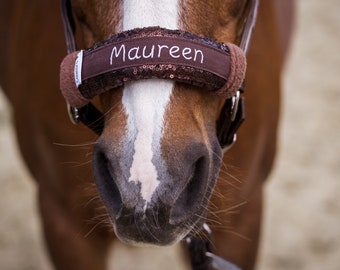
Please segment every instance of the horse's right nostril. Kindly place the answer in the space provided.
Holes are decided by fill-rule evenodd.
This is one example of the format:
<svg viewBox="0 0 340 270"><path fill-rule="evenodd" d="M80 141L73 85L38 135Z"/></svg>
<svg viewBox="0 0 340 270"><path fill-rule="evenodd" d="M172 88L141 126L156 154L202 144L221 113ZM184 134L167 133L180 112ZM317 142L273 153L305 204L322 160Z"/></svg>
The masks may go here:
<svg viewBox="0 0 340 270"><path fill-rule="evenodd" d="M193 171L185 187L175 202L173 206L171 211L170 222L172 224L177 224L181 222L186 218L194 213L201 212L203 211L199 210L207 199L206 197L207 185L209 184L207 178L208 168L207 159L203 156L196 161L193 165Z"/></svg>
<svg viewBox="0 0 340 270"><path fill-rule="evenodd" d="M95 147L94 151L93 160L93 166L95 182L98 190L103 201L110 213L112 213L116 219L120 216L122 209L122 198L115 180L114 169L111 163L103 151L99 147Z"/></svg>

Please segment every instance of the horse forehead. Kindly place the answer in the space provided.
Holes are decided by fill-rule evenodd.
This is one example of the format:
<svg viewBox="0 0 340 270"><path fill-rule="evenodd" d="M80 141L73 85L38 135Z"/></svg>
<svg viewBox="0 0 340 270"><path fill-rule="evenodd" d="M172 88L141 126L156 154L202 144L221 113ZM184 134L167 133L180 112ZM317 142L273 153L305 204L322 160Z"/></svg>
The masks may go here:
<svg viewBox="0 0 340 270"><path fill-rule="evenodd" d="M166 0L123 0L123 30L127 30L138 27L159 26L166 28L173 29L179 28L178 27L179 0L174 0L170 1Z"/></svg>

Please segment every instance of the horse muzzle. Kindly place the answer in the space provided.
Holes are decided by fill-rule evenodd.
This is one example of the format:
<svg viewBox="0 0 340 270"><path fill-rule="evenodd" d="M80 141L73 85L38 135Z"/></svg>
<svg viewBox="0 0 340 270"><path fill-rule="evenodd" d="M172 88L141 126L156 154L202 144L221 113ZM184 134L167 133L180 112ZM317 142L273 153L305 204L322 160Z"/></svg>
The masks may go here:
<svg viewBox="0 0 340 270"><path fill-rule="evenodd" d="M150 244L163 246L173 244L183 239L195 228L200 228L204 222L209 200L213 189L220 164L218 158L212 161L205 145L200 143L191 146L184 150L181 156L168 161L166 168L163 163L154 163L158 172L157 179L157 186L147 198L143 190L145 186L151 191L152 181L131 181L131 168L125 165L131 163L126 157L118 157L113 150L108 150L100 140L95 147L93 161L95 180L101 198L108 211L109 215L117 236L123 241L132 244Z"/></svg>

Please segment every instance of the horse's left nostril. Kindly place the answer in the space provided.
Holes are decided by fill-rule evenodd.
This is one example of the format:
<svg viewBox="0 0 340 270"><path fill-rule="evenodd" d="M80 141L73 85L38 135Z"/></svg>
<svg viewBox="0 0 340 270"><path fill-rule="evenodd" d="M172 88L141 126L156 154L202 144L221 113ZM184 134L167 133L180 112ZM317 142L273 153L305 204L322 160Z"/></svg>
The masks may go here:
<svg viewBox="0 0 340 270"><path fill-rule="evenodd" d="M115 218L119 218L119 216L122 210L122 200L120 192L118 187L115 181L114 176L112 165L107 157L103 151L99 147L95 147L94 151L93 162L93 166L95 182L102 199L107 207L109 208L110 212L114 214Z"/></svg>
<svg viewBox="0 0 340 270"><path fill-rule="evenodd" d="M205 157L203 156L197 160L194 164L192 169L192 173L185 187L175 202L172 208L170 216L170 223L174 225L183 222L186 218L194 213L199 213L204 211L200 211L204 203L206 194L207 186L207 178L208 165Z"/></svg>

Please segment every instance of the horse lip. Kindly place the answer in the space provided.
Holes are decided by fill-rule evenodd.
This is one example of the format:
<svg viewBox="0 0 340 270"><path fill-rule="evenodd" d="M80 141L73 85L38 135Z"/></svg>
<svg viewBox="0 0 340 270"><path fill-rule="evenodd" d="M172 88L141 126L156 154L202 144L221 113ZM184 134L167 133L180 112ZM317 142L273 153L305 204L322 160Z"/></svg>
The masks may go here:
<svg viewBox="0 0 340 270"><path fill-rule="evenodd" d="M139 245L150 245L165 246L174 244L182 239L181 235L184 234L179 232L179 228L172 226L168 224L165 228L158 228L150 225L146 218L144 221L140 220L130 224L123 223L115 221L114 228L115 233L119 239L123 242L128 244Z"/></svg>
<svg viewBox="0 0 340 270"><path fill-rule="evenodd" d="M188 235L197 222L192 220L191 218L182 224L171 224L169 219L170 211L168 207L162 210L158 210L159 204L153 208L149 207L144 211L139 207L139 211L135 209L128 209L124 208L119 218L116 216L111 219L112 221L114 230L118 238L124 243L136 245L147 245L166 246L174 244L180 241Z"/></svg>

